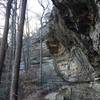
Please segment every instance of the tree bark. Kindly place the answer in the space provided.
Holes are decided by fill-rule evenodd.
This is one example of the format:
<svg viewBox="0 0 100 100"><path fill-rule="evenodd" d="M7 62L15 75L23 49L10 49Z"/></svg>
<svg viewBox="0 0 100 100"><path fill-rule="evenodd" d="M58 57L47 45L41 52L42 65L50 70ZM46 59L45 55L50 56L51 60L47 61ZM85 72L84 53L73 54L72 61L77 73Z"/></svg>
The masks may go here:
<svg viewBox="0 0 100 100"><path fill-rule="evenodd" d="M15 58L15 62L13 67L12 78L11 86L10 95L10 100L18 100L18 84L19 76L20 66L21 54L22 44L23 30L24 26L25 14L26 8L27 0L22 0L22 6L21 11L20 22L18 26L18 30L17 37L16 45Z"/></svg>
<svg viewBox="0 0 100 100"><path fill-rule="evenodd" d="M4 64L5 57L7 46L7 40L9 28L9 23L10 13L11 5L13 0L8 0L7 4L6 13L5 20L5 24L4 28L3 37L1 43L0 57L0 80L1 82L2 71Z"/></svg>

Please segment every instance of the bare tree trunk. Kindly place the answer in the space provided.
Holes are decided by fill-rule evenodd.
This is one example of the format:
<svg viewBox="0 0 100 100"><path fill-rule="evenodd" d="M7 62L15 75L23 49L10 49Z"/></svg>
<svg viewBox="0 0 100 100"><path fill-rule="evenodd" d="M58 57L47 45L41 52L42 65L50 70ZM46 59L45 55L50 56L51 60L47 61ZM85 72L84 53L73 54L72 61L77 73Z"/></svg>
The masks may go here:
<svg viewBox="0 0 100 100"><path fill-rule="evenodd" d="M5 65L7 65L6 81L7 83L6 84L6 90L7 92L6 97L8 97L10 89L11 78L12 68L15 56L15 46L16 38L15 40L16 35L15 37L16 33L16 19L17 5L17 0L13 0L12 5L12 7L11 11L12 9L11 18L11 28L9 30L11 31L10 35L11 33L10 46L8 49L9 49L9 56L10 54L9 59L9 63ZM7 54L8 54L8 53L7 52Z"/></svg>
<svg viewBox="0 0 100 100"><path fill-rule="evenodd" d="M14 25L13 23L13 27L13 57L12 57L14 61L15 55L16 42L16 20L17 16L16 18L17 14L17 0L14 0L14 7L12 11L13 15L13 19L12 17L13 22L14 23L15 23Z"/></svg>
<svg viewBox="0 0 100 100"><path fill-rule="evenodd" d="M26 31L27 38L26 36L27 39L25 40L27 41L26 46L27 50L26 48L27 51L26 54L27 52L26 61L26 73L27 71L30 66L30 44L29 46L30 42L30 32L29 25L28 12L28 6L27 8L27 12L26 16L27 14L26 19L26 28L27 26Z"/></svg>
<svg viewBox="0 0 100 100"><path fill-rule="evenodd" d="M23 30L24 26L25 14L26 8L27 0L22 0L22 4L21 13L20 22L18 26L18 30L17 37L16 45L15 58L15 62L13 67L12 78L11 87L10 96L10 100L18 100L18 86L19 74L20 66L21 54L22 44Z"/></svg>
<svg viewBox="0 0 100 100"><path fill-rule="evenodd" d="M15 48L16 36L15 37L16 33L16 14L17 8L16 10L17 4L17 0L14 0L13 2L13 6L15 7L12 7L12 11L11 22L11 41L10 39L11 44L10 55L11 55L10 58L10 66L9 64L10 71L12 69L12 65L15 57Z"/></svg>
<svg viewBox="0 0 100 100"><path fill-rule="evenodd" d="M42 4L42 0L38 0L38 2L41 6L43 10L40 20L41 29L40 30L40 62L41 74L41 87L42 85L42 79L43 81L42 76L42 61L43 63L42 59L43 61L42 55L43 57L43 53L42 48L43 50L42 43L42 30L41 30L43 26L43 19L45 12L48 7L48 3L46 7Z"/></svg>
<svg viewBox="0 0 100 100"><path fill-rule="evenodd" d="M10 13L11 5L13 0L8 0L7 5L6 11L5 24L4 29L3 36L1 44L0 57L0 79L1 81L2 69L4 65L5 53L6 53L7 45L7 40L9 28L9 23Z"/></svg>
<svg viewBox="0 0 100 100"><path fill-rule="evenodd" d="M25 54L24 48L22 48L22 55L24 56L22 56L24 63L25 67L25 71L27 71L27 64Z"/></svg>

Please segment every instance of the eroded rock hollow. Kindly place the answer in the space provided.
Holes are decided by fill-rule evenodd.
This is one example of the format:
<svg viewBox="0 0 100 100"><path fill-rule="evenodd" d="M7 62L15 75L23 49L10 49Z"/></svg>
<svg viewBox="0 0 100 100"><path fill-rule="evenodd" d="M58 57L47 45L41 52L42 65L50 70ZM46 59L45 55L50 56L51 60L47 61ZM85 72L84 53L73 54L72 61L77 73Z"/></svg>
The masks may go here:
<svg viewBox="0 0 100 100"><path fill-rule="evenodd" d="M74 82L81 81L94 81L96 76L99 76L100 74L99 69L100 71L100 33L99 26L100 28L99 17L99 1L91 0L52 0L52 1L54 5L50 18L49 31L47 41L47 45L51 53L55 63L55 69L59 75L60 76L61 76L63 80L68 81ZM67 70L63 70L64 66L66 69Z"/></svg>

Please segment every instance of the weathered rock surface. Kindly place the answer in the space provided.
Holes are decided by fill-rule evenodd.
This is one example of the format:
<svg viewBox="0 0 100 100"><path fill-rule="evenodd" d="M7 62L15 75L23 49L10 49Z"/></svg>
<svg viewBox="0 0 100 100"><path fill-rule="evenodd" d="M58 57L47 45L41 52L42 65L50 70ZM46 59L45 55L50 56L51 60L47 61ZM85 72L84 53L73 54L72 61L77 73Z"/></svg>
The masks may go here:
<svg viewBox="0 0 100 100"><path fill-rule="evenodd" d="M88 81L86 80L93 81L96 73L99 77L99 73L98 70L100 66L100 43L99 16L99 10L97 2L94 1L96 0L52 0L54 7L52 11L52 13L50 17L49 32L47 41L47 45L51 53L54 58L54 60L57 72L62 78L66 80L67 74L66 76L65 72L63 76L61 69L60 71L61 64L60 66L61 63L64 68L64 65L69 65L69 69L66 69L70 71L70 69L72 66L71 62L72 64L74 61L77 67L73 70L76 70L77 76L74 81L83 81L81 80ZM71 76L74 74L72 72L72 75L70 74L67 76Z"/></svg>

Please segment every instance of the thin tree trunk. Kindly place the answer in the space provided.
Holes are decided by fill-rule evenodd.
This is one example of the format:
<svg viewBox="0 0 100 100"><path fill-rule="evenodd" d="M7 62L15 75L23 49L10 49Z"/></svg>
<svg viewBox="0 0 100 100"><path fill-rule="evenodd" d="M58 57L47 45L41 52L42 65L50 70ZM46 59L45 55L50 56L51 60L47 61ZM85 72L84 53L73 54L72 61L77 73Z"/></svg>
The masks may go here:
<svg viewBox="0 0 100 100"><path fill-rule="evenodd" d="M24 26L25 14L26 8L27 0L22 0L22 6L21 11L20 22L18 28L17 38L16 45L15 58L15 62L13 67L12 78L11 87L10 96L10 100L18 100L18 86L19 74L20 66L21 54L22 44L23 30Z"/></svg>
<svg viewBox="0 0 100 100"><path fill-rule="evenodd" d="M2 71L4 64L5 57L7 46L7 40L9 28L9 23L10 13L11 5L13 0L8 0L7 5L6 11L5 24L4 29L3 36L1 44L0 57L0 82L1 80Z"/></svg>
<svg viewBox="0 0 100 100"><path fill-rule="evenodd" d="M22 53L23 57L22 55L25 67L25 71L27 71L27 64L25 54L24 48L22 48Z"/></svg>
<svg viewBox="0 0 100 100"><path fill-rule="evenodd" d="M29 29L28 9L27 9L27 21L26 21L26 26L28 27L26 28L26 34L27 34L27 43L26 43L26 48L27 48L27 57L26 58L27 58L27 68L26 68L26 72L30 66L30 45L29 44L30 44L30 29ZM27 7L28 8L28 7Z"/></svg>
<svg viewBox="0 0 100 100"><path fill-rule="evenodd" d="M11 19L15 21L12 23L15 23L15 24L12 25L14 25L13 28L14 28L13 31L13 57L12 57L14 61L15 57L15 52L16 44L16 20L17 16L16 18L17 14L17 0L14 0L14 7L12 11L13 11L13 15L14 17L15 18Z"/></svg>
<svg viewBox="0 0 100 100"><path fill-rule="evenodd" d="M13 63L15 56L15 44L16 38L15 40L16 35L15 37L16 33L16 18L17 4L17 0L13 0L12 5L13 5L12 8L11 21L11 29L8 30L11 30L11 37L10 42L11 44L9 50L9 56L10 54L9 60L9 64L7 66L7 71L6 80L7 84L6 82L7 87L6 85L6 90L7 92L6 97L8 97L10 89L11 75Z"/></svg>
<svg viewBox="0 0 100 100"><path fill-rule="evenodd" d="M9 65L11 71L12 68L12 66L15 56L15 48L16 36L15 37L16 33L16 12L17 8L16 10L17 2L17 0L13 0L13 3L14 7L12 7L12 11L11 22L11 43L10 56L11 54L10 61L10 67Z"/></svg>

